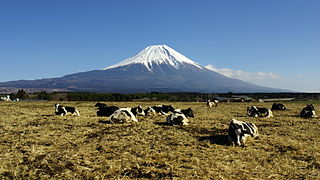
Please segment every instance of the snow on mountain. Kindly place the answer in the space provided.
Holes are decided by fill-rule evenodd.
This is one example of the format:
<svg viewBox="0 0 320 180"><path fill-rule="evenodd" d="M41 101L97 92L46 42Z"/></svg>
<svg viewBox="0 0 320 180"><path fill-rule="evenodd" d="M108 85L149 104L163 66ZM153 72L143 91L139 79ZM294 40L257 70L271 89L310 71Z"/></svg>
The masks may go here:
<svg viewBox="0 0 320 180"><path fill-rule="evenodd" d="M114 68L128 65L133 64L141 64L145 66L149 71L152 71L154 65L167 64L172 66L176 69L179 69L179 67L184 65L185 64L190 64L200 69L203 69L199 64L193 61L166 45L155 45L153 46L149 46L144 49L134 56L126 59L118 63L108 67L104 68L103 70L113 69Z"/></svg>

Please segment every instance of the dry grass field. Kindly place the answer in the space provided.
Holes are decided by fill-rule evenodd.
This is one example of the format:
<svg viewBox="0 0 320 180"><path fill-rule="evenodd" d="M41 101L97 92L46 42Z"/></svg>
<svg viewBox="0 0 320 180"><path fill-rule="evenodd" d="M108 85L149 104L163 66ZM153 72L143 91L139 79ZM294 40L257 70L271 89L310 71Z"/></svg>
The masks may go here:
<svg viewBox="0 0 320 180"><path fill-rule="evenodd" d="M144 108L151 105L164 104L171 104L180 109L192 107L195 113L195 118L190 118L190 126L169 126L165 124L165 116L147 117L138 117L140 123L126 124L107 124L107 118L96 116L95 102L60 102L64 105L77 107L81 113L80 117L54 115L54 102L0 102L0 179L130 179L135 178L168 179L320 179L320 119L302 119L297 116L307 102L295 102L285 103L289 110L285 111L274 111L274 118L255 118L246 116L246 107L255 104L260 107L266 107L271 108L272 103L220 103L217 108L208 109L204 103L122 102L117 103L111 102L106 104L124 107L129 107L141 104ZM255 140L248 138L247 147L236 147L227 145L227 131L229 123L232 118L255 123L259 129L260 138ZM320 107L320 102L314 102L316 109Z"/></svg>

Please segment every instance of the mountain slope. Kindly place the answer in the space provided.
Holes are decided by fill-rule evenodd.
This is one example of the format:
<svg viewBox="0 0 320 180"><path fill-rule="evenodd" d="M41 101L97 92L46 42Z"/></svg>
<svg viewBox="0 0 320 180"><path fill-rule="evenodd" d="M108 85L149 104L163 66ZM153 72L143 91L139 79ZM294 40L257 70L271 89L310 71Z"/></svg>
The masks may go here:
<svg viewBox="0 0 320 180"><path fill-rule="evenodd" d="M216 92L279 92L284 90L262 87L236 79L232 79L210 70L189 59L166 45L156 45L147 47L136 55L114 65L107 67L102 70L97 70L72 74L57 78L23 81L15 81L0 83L0 87L35 88L43 88L62 89L70 91L110 92L124 93L143 92L157 91L166 92L208 92L206 93Z"/></svg>

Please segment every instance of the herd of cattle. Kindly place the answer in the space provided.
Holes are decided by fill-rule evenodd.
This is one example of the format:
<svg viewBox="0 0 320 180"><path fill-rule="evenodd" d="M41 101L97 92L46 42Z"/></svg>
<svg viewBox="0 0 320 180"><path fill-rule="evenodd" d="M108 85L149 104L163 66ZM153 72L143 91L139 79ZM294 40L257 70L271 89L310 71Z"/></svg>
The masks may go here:
<svg viewBox="0 0 320 180"><path fill-rule="evenodd" d="M138 116L166 115L170 112L172 113L165 118L168 125L188 125L189 123L188 117L195 117L192 108L184 109L175 109L173 105L160 105L149 107L143 110L142 106L140 106L129 108L120 108L116 106L107 106L107 104L101 103L99 102L94 105L98 108L97 116L109 117L110 123L121 123L138 122L137 117ZM252 123L240 121L235 119L232 119L229 125L228 134L228 139L230 143L236 145L241 146L245 146L246 137L250 136L254 138L258 136L258 129L256 125ZM273 117L272 110L287 110L284 104L274 103L271 109L265 108L260 108L253 106L247 108L247 115L250 117ZM63 106L59 104L55 104L55 114L63 116L69 114L80 116L79 111L74 107ZM317 117L315 113L315 109L312 104L308 104L307 106L302 109L299 116L302 118L313 118ZM218 102L216 101L212 102L207 100L207 107L217 106Z"/></svg>

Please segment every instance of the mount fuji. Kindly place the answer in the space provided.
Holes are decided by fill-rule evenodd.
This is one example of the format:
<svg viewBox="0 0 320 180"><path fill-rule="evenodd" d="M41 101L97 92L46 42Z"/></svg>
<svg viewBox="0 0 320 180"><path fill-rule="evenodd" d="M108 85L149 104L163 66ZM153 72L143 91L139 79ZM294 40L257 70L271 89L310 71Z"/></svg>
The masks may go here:
<svg viewBox="0 0 320 180"><path fill-rule="evenodd" d="M134 56L126 59L118 63L102 69L72 74L57 78L53 78L34 80L24 80L4 82L0 83L0 87L29 88L41 90L46 89L56 89L68 91L95 92L133 93L140 92L149 92L153 91L164 92L198 92L211 93L234 92L283 92L284 90L259 86L254 84L227 77L206 68L193 61L171 48L165 45L157 45L147 47Z"/></svg>

